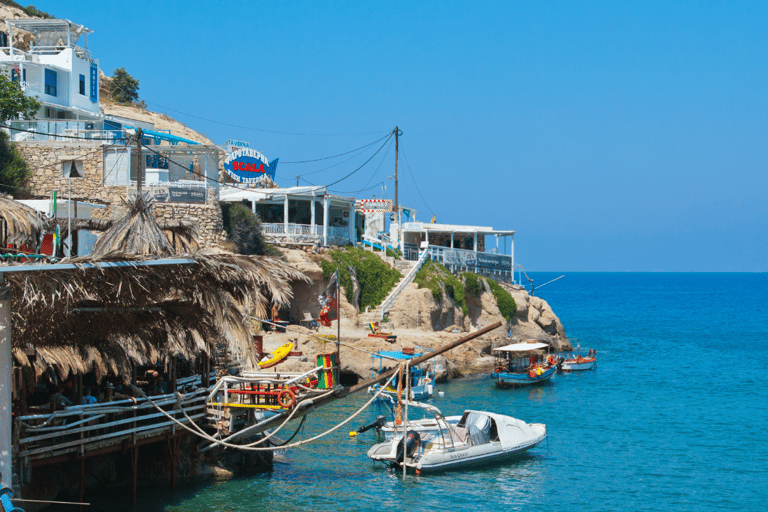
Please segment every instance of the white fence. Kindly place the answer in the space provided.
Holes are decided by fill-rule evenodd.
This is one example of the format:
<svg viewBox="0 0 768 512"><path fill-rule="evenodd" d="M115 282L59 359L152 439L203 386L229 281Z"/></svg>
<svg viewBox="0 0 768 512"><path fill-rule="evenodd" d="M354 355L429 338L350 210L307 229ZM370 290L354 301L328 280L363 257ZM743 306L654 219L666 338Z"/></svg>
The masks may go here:
<svg viewBox="0 0 768 512"><path fill-rule="evenodd" d="M444 265L453 273L467 271L486 276L498 281L506 281L511 282L513 278L512 271L512 262L510 256L484 252L478 252L430 245L427 249L428 257Z"/></svg>
<svg viewBox="0 0 768 512"><path fill-rule="evenodd" d="M277 242L308 244L323 244L323 226L319 225L306 225L290 223L286 224L282 223L261 223L262 231L268 241ZM346 227L332 227L327 227L328 245L347 245L352 243L349 234L349 229Z"/></svg>

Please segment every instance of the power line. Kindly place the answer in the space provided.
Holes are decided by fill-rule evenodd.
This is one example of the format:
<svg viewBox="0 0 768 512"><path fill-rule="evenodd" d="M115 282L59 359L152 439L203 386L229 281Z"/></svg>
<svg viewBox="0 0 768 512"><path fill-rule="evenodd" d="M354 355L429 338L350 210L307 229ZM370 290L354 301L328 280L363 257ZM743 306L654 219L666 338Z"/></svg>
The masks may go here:
<svg viewBox="0 0 768 512"><path fill-rule="evenodd" d="M419 194L428 210L434 215L435 215L434 211L430 208L419 188L417 183L413 175L409 164L403 148L402 143L400 148L403 152L404 159L406 163L409 173Z"/></svg>
<svg viewBox="0 0 768 512"><path fill-rule="evenodd" d="M375 172L371 176L368 181L363 187L362 189L355 191L333 191L339 193L348 193L355 194L375 188L379 186L378 184L372 187L368 187L372 180L376 175L380 169L386 158L390 149L391 150L392 142L390 138L389 144L385 153Z"/></svg>
<svg viewBox="0 0 768 512"><path fill-rule="evenodd" d="M326 185L326 188L330 187L346 179L354 174L364 167L375 155L379 153L390 139L394 132L391 132L389 136L374 154L359 167L347 175L340 179L330 184Z"/></svg>
<svg viewBox="0 0 768 512"><path fill-rule="evenodd" d="M266 133L270 133L297 136L352 136L377 134L386 133L383 131L368 132L356 133L306 133L286 132L270 130L244 126L211 119L191 114L162 105L152 101L142 100L143 101L174 112L201 120L235 128L250 130ZM110 81L110 87L114 87L127 94L126 90Z"/></svg>
<svg viewBox="0 0 768 512"><path fill-rule="evenodd" d="M386 138L387 136L387 135L363 146L347 152L336 155L315 159L291 162L279 162L285 164L297 164L315 162L335 158L349 154L366 148L373 145L378 142Z"/></svg>

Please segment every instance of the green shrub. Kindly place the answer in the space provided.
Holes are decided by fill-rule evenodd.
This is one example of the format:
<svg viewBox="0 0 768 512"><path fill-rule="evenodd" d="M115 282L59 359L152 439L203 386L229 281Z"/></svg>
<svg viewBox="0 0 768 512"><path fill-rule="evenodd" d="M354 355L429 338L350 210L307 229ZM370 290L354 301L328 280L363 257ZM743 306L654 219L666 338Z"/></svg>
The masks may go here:
<svg viewBox="0 0 768 512"><path fill-rule="evenodd" d="M15 197L26 197L27 189L24 188L30 173L28 167L27 161L21 155L13 143L9 140L9 136L4 132L0 132L0 191L11 195Z"/></svg>
<svg viewBox="0 0 768 512"><path fill-rule="evenodd" d="M517 307L513 297L502 287L492 279L487 279L490 288L496 300L498 308L503 316L510 322L516 313Z"/></svg>
<svg viewBox="0 0 768 512"><path fill-rule="evenodd" d="M464 287L462 283L444 266L431 260L427 260L414 278L414 282L421 288L429 288L436 302L441 303L443 296L443 291L459 306L464 314L468 314L468 309L465 298Z"/></svg>
<svg viewBox="0 0 768 512"><path fill-rule="evenodd" d="M462 275L464 279L464 284L465 290L467 295L478 298L482 293L485 289L478 275L471 272L464 272Z"/></svg>
<svg viewBox="0 0 768 512"><path fill-rule="evenodd" d="M351 304L353 297L353 288L349 267L354 268L360 288L360 294L358 306L361 310L368 306L376 307L383 301L402 276L399 271L391 268L379 257L364 249L356 248L344 248L330 251L331 261L323 260L321 264L324 279L328 281L340 264L341 272L340 284L344 288L347 299Z"/></svg>
<svg viewBox="0 0 768 512"><path fill-rule="evenodd" d="M233 203L219 202L222 210L223 226L228 235L228 239L233 242L238 253L242 254L257 255L282 256L279 251L264 240L262 232L260 219L244 203Z"/></svg>

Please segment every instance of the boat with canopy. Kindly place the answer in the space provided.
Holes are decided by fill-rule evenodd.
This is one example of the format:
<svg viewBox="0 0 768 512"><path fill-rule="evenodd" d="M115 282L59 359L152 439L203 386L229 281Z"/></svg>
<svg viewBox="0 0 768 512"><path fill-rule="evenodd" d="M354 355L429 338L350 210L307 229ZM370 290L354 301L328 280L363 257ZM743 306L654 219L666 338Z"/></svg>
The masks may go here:
<svg viewBox="0 0 768 512"><path fill-rule="evenodd" d="M540 384L550 380L557 370L557 359L553 355L544 359L538 356L534 352L550 348L548 344L534 340L525 341L495 348L496 358L496 365L491 376L498 387L516 387Z"/></svg>

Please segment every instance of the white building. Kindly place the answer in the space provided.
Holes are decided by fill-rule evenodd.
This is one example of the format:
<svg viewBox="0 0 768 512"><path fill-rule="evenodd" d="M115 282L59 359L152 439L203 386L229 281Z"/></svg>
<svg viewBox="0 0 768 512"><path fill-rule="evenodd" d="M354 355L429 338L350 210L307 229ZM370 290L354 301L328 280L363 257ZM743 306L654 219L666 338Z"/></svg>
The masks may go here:
<svg viewBox="0 0 768 512"><path fill-rule="evenodd" d="M78 125L65 126L67 121L82 122L82 129L102 129L104 119L99 106L99 63L88 51L87 38L92 31L68 20L52 19L18 19L6 21L9 36L0 38L3 45L0 49L0 69L10 78L19 82L24 93L36 97L43 105L36 119L54 122L53 129L75 129ZM14 35L21 31L31 34L28 50L13 47ZM82 37L83 46L78 45Z"/></svg>
<svg viewBox="0 0 768 512"><path fill-rule="evenodd" d="M355 199L328 194L325 187L317 186L281 188L253 188L222 186L220 190L220 201L234 203L244 201L261 220L262 231L266 240L272 243L332 245L346 245L353 244L356 237L354 220L355 216Z"/></svg>

